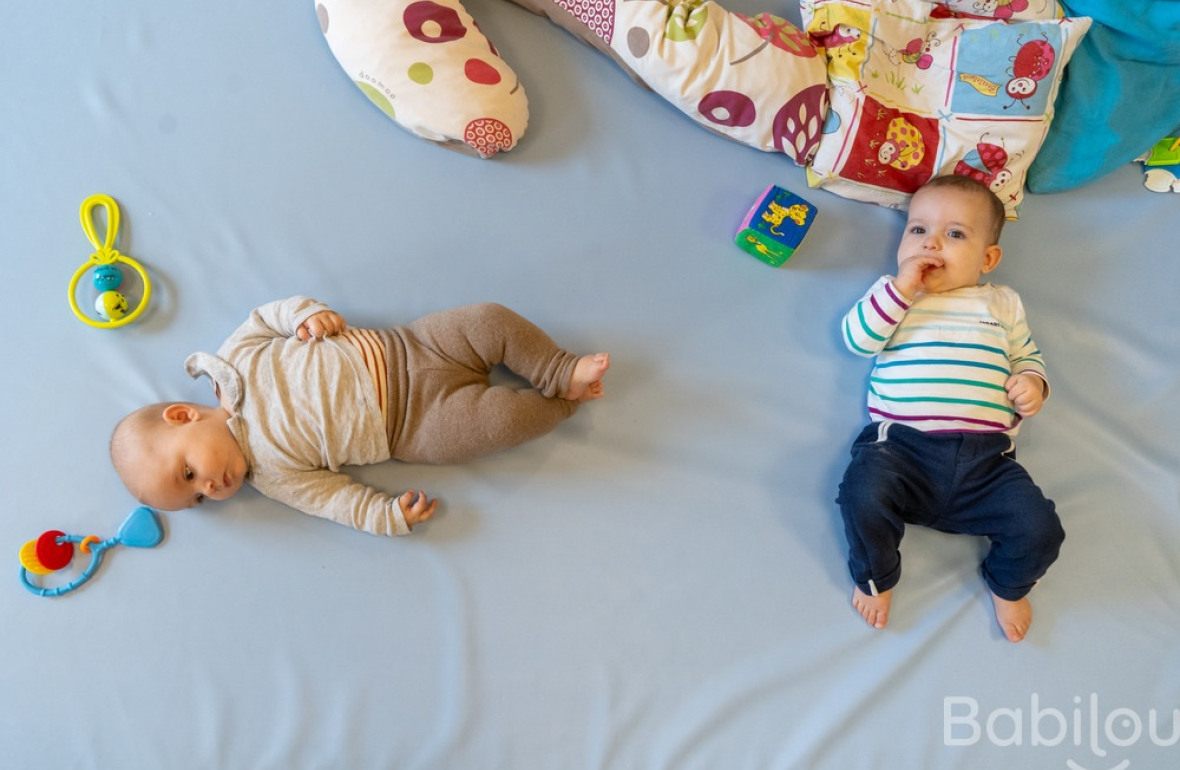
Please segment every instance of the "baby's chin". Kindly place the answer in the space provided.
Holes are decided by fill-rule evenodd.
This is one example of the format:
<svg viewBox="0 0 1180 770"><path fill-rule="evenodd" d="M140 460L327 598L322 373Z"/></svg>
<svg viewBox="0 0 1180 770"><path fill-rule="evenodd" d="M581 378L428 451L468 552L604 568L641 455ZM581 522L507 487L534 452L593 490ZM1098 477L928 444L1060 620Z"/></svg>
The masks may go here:
<svg viewBox="0 0 1180 770"><path fill-rule="evenodd" d="M926 283L928 293L944 293L979 285L979 281L965 281L961 280L957 281L946 280L941 276L935 275L928 279Z"/></svg>

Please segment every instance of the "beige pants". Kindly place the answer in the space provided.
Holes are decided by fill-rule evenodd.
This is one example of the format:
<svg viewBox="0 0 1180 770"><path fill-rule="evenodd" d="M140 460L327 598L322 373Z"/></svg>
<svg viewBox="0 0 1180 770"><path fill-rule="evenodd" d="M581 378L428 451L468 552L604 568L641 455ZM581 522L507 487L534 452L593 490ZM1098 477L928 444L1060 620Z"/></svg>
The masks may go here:
<svg viewBox="0 0 1180 770"><path fill-rule="evenodd" d="M506 307L486 302L427 315L406 326L376 332L385 344L388 367L388 432L392 457L400 461L424 463L456 463L518 445L549 432L576 410L577 404L557 396L568 387L578 357L560 348L538 327ZM490 384L489 373L499 364L528 381L531 389Z"/></svg>

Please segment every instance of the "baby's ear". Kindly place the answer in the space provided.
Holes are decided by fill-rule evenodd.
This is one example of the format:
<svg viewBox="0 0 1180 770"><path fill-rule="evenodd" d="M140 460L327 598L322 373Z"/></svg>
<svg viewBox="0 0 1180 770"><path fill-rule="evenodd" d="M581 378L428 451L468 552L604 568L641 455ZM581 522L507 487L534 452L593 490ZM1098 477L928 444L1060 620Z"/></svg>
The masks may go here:
<svg viewBox="0 0 1180 770"><path fill-rule="evenodd" d="M997 243L987 247L985 251L985 258L982 270L983 273L988 273L995 269L1002 261L1003 253L1002 248Z"/></svg>
<svg viewBox="0 0 1180 770"><path fill-rule="evenodd" d="M163 420L167 423L173 425L178 425L190 423L200 419L200 412L194 405L182 403L172 403L164 407L161 415Z"/></svg>

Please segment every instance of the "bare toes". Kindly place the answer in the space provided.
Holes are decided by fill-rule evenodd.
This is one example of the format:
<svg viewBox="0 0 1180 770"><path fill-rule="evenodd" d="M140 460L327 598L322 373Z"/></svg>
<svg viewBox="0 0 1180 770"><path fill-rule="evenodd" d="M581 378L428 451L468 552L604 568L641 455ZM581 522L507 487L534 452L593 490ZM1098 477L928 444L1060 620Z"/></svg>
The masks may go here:
<svg viewBox="0 0 1180 770"><path fill-rule="evenodd" d="M885 592L876 596L869 596L856 587L853 593L852 604L868 625L877 629L883 629L887 625L891 598L889 592Z"/></svg>

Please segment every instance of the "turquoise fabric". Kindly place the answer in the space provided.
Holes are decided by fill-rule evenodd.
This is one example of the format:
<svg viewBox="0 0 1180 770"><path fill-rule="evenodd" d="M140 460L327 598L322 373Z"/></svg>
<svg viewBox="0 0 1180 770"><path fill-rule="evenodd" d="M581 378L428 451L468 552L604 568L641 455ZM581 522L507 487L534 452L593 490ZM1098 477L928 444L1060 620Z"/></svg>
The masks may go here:
<svg viewBox="0 0 1180 770"><path fill-rule="evenodd" d="M1056 106L1057 112L1052 128L1028 174L1027 183L1032 192L1055 192L1079 187L1134 159L1180 123L1180 0L1072 0L1066 4L1068 16L1090 16L1095 22L1068 65Z"/></svg>

